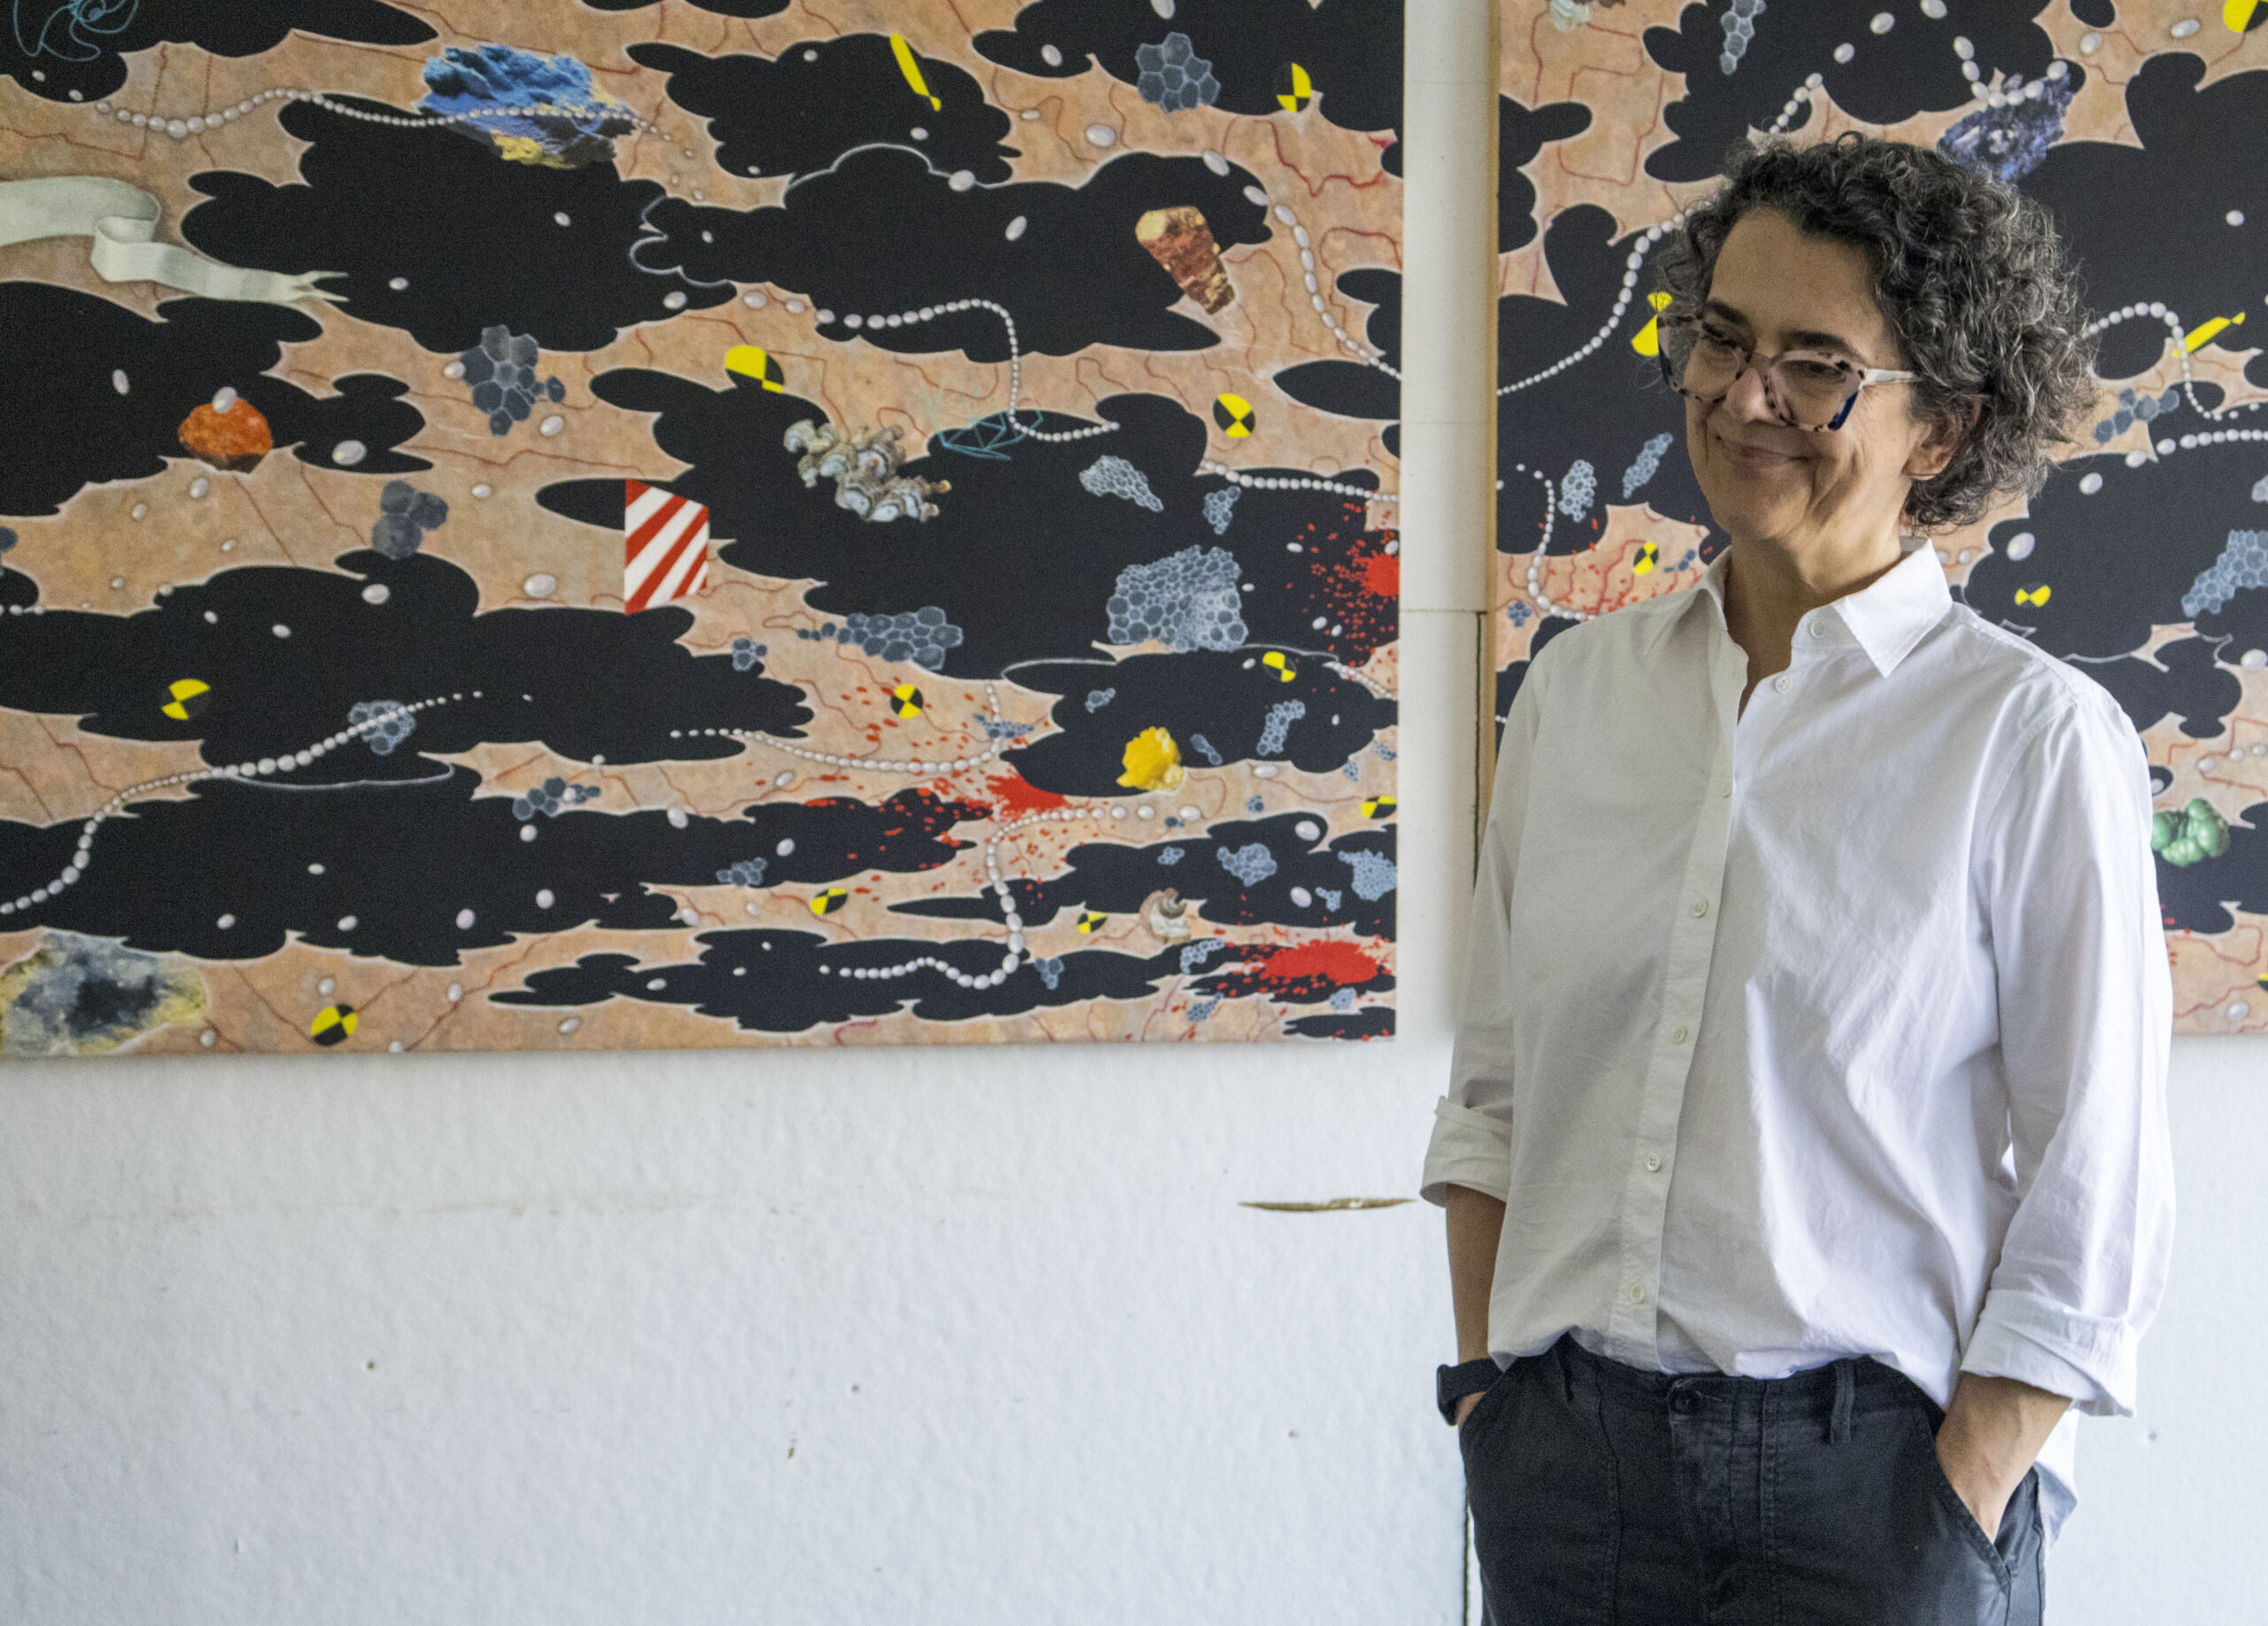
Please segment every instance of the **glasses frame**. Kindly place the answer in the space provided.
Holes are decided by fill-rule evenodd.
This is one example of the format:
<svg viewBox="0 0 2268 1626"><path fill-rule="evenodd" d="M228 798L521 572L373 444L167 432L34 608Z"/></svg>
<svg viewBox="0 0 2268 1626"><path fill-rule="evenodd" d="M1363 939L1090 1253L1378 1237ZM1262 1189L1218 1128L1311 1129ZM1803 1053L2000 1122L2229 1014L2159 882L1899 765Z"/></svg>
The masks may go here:
<svg viewBox="0 0 2268 1626"><path fill-rule="evenodd" d="M1675 393L1706 405L1722 402L1750 367L1757 365L1767 405L1783 425L1814 433L1833 432L1841 428L1862 390L1870 385L1918 381L1920 374L1899 370L1863 367L1833 353L1801 347L1767 354L1728 336L1726 339L1743 357L1722 393L1706 396L1683 387L1673 374L1667 345L1658 342L1658 357L1666 385ZM1776 364L1790 355L1812 355L1830 362L1843 372L1851 387L1841 407L1829 422L1816 426L1798 423L1783 403L1773 386ZM1658 322L1658 335L1672 331L1698 331L1705 328L1705 318L1698 315Z"/></svg>

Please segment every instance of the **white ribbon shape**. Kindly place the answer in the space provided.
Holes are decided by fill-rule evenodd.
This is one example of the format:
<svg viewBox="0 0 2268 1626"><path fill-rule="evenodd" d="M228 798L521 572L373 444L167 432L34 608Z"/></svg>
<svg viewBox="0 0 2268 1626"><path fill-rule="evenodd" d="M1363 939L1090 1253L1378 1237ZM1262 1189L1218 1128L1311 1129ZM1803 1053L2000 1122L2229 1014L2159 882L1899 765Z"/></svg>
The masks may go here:
<svg viewBox="0 0 2268 1626"><path fill-rule="evenodd" d="M310 299L339 303L343 296L315 285L315 279L343 274L322 271L287 274L234 268L208 260L183 246L153 241L163 212L159 199L122 182L92 175L0 182L0 246L54 237L90 237L90 261L97 274L107 282L146 281L214 300L286 304Z"/></svg>

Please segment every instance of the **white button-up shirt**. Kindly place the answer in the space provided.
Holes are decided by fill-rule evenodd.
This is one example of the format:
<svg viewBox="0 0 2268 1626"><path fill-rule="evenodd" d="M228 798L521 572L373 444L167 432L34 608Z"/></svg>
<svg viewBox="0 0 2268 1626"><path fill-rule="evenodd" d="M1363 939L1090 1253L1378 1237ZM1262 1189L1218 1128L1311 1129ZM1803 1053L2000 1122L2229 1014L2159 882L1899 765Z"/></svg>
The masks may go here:
<svg viewBox="0 0 2268 1626"><path fill-rule="evenodd" d="M1776 1377L1856 1354L1884 1360L1946 1404L1960 1370L2021 1379L2106 1415L2132 1412L2137 1340L2160 1301L2174 1207L2163 1097L2171 998L2148 835L2152 787L2138 736L2114 699L2091 679L1953 603L1934 550L1909 541L1907 557L1873 584L1806 617L1788 667L1741 707L1747 658L1726 631L1721 557L1697 591L1647 601L1564 632L1535 656L1505 724L1478 882L1452 1082L1425 1160L1425 1195L1464 1185L1507 1202L1490 1302L1489 1342L1500 1362L1541 1351L1566 1331L1596 1354L1643 1369ZM2073 1506L2070 1413L2040 1458L2050 1533Z"/></svg>

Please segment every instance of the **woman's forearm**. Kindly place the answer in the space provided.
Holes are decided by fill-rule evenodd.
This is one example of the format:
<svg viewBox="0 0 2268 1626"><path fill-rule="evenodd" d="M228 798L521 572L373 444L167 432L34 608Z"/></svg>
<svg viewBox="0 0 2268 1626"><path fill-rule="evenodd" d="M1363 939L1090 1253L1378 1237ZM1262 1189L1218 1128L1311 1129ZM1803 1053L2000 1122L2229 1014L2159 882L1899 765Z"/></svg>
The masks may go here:
<svg viewBox="0 0 2268 1626"><path fill-rule="evenodd" d="M1498 1246L1506 1211L1505 1202L1465 1186L1452 1186L1448 1189L1446 1209L1450 1273L1459 1362L1478 1359L1490 1353L1488 1341L1488 1308Z"/></svg>

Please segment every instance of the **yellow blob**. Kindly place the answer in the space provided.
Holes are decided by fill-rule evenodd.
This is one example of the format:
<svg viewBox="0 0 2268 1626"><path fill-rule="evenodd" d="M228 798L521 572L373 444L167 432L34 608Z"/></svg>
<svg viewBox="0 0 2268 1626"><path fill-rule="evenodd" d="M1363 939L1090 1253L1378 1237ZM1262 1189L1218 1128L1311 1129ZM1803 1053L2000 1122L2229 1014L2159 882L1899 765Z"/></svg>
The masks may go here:
<svg viewBox="0 0 2268 1626"><path fill-rule="evenodd" d="M1184 772L1178 748L1171 735L1164 727L1153 727L1143 731L1126 745L1122 758L1125 772L1116 780L1120 785L1143 790L1174 790L1183 783Z"/></svg>
<svg viewBox="0 0 2268 1626"><path fill-rule="evenodd" d="M2242 34L2248 29L2258 0L2224 0L2223 15L2225 24L2233 33Z"/></svg>
<svg viewBox="0 0 2268 1626"><path fill-rule="evenodd" d="M892 50L901 72L910 87L919 95L927 99L933 110L942 110L942 101L929 92L915 56L910 46L902 35L894 33L889 36Z"/></svg>
<svg viewBox="0 0 2268 1626"><path fill-rule="evenodd" d="M784 376L778 362L762 347L750 345L740 345L729 348L724 360L727 371L750 377L758 381L763 388L773 393L784 393Z"/></svg>
<svg viewBox="0 0 2268 1626"><path fill-rule="evenodd" d="M1659 354L1658 315L1672 303L1672 296L1665 292L1657 292L1647 295L1650 304L1656 314L1631 340L1632 348L1639 354L1652 357Z"/></svg>
<svg viewBox="0 0 2268 1626"><path fill-rule="evenodd" d="M2030 589L2019 588L2015 595L2016 603L2020 605L2043 606L2048 602L2052 590L2050 585L2043 584Z"/></svg>
<svg viewBox="0 0 2268 1626"><path fill-rule="evenodd" d="M846 889L837 887L827 889L812 896L808 901L810 911L817 916L824 916L841 909L847 901L848 894Z"/></svg>
<svg viewBox="0 0 2268 1626"><path fill-rule="evenodd" d="M1277 670L1281 681L1291 682L1297 675L1297 669L1291 665L1285 656L1281 651L1268 651L1262 658L1262 664Z"/></svg>
<svg viewBox="0 0 2268 1626"><path fill-rule="evenodd" d="M1083 934L1091 934L1108 921L1108 914L1094 911L1086 911L1082 913L1076 930Z"/></svg>
<svg viewBox="0 0 2268 1626"><path fill-rule="evenodd" d="M1634 575L1644 575L1651 572L1658 560L1658 545L1651 542L1642 545L1632 566Z"/></svg>
<svg viewBox="0 0 2268 1626"><path fill-rule="evenodd" d="M2193 353L2210 341L2225 329L2233 325L2241 325L2245 319L2245 313L2241 311L2232 318L2214 318L2188 331L2185 342L2185 351Z"/></svg>
<svg viewBox="0 0 2268 1626"><path fill-rule="evenodd" d="M204 712L209 704L210 687L201 680L182 679L175 681L168 687L169 700L159 707L163 714L176 720L186 721Z"/></svg>
<svg viewBox="0 0 2268 1626"><path fill-rule="evenodd" d="M1392 816L1397 810L1399 805L1394 797L1381 796L1367 799L1361 805L1364 816L1375 820L1380 820Z"/></svg>
<svg viewBox="0 0 2268 1626"><path fill-rule="evenodd" d="M891 690L891 710L900 718L912 718L920 715L923 709L924 698L920 690L913 684L901 684Z"/></svg>

